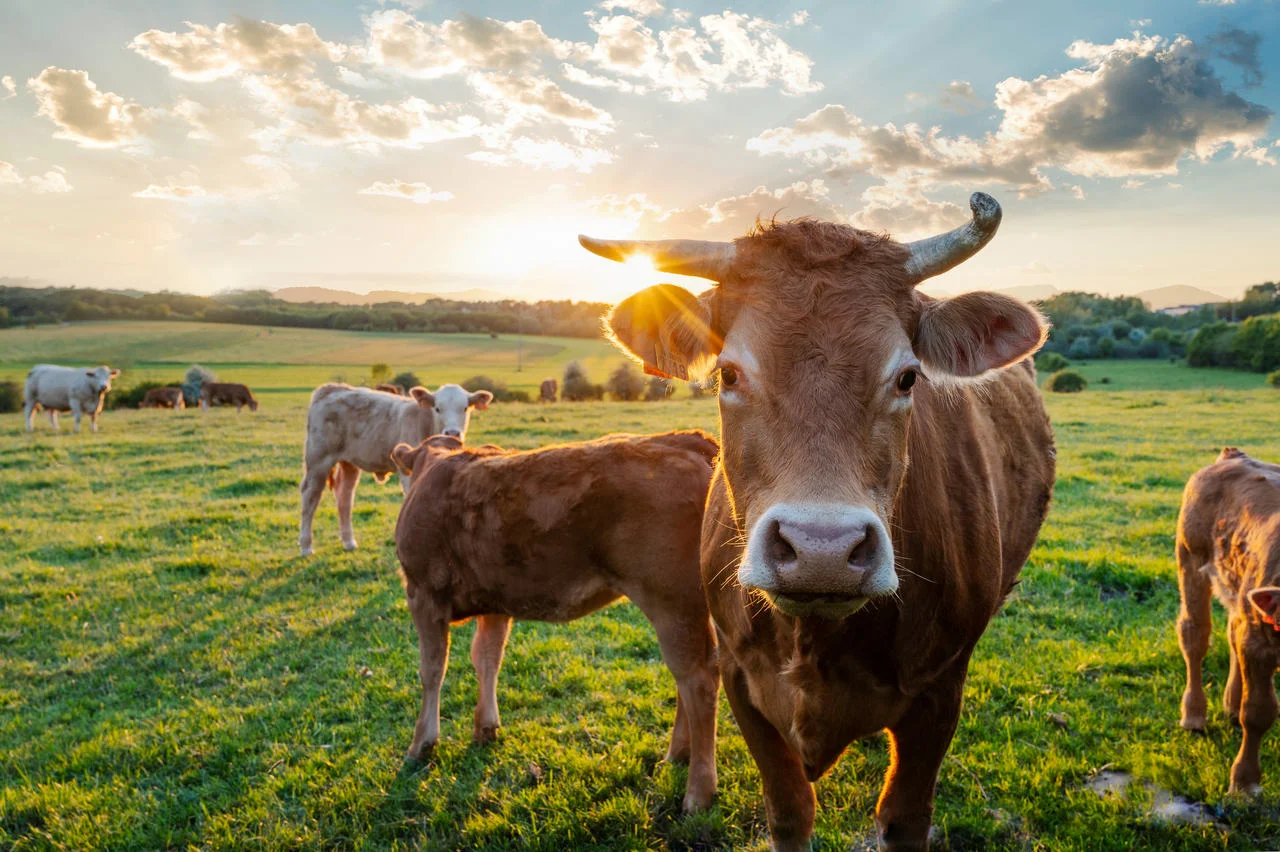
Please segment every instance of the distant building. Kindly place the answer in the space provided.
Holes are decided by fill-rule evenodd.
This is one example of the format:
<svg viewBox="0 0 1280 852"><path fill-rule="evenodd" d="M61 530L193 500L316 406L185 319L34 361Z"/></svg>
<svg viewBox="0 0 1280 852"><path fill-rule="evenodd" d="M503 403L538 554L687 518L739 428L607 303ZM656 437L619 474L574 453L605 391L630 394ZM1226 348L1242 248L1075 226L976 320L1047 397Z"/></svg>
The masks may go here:
<svg viewBox="0 0 1280 852"><path fill-rule="evenodd" d="M1204 302L1206 303L1173 306L1160 309L1155 312L1165 315L1175 317L1184 315L1192 312L1204 307L1210 307L1221 303L1215 302Z"/></svg>

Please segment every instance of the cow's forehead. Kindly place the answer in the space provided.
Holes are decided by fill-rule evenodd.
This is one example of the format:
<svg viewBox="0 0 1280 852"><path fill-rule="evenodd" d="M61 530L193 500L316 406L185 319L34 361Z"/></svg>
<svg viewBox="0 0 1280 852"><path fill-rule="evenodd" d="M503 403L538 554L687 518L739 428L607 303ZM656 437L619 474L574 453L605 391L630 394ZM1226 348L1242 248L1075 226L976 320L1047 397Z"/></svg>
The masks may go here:
<svg viewBox="0 0 1280 852"><path fill-rule="evenodd" d="M463 388L455 384L445 384L432 393L437 407L442 409L449 408L465 409L468 407L470 394Z"/></svg>

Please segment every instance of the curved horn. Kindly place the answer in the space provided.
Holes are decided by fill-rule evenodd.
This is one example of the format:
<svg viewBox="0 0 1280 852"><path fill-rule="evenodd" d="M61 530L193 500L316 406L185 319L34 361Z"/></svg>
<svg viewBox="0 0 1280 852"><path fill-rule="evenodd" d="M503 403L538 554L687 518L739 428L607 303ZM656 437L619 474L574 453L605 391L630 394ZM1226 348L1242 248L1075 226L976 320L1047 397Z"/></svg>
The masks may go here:
<svg viewBox="0 0 1280 852"><path fill-rule="evenodd" d="M988 243L995 234L1002 219L1002 211L998 202L987 193L975 192L970 196L970 207L973 214L972 220L964 225L946 233L908 243L910 256L905 265L914 285L947 271L970 258Z"/></svg>
<svg viewBox="0 0 1280 852"><path fill-rule="evenodd" d="M633 255L647 254L651 259L656 270L720 281L735 257L736 246L730 242L687 240L659 240L651 241L629 240L608 240L579 235L579 243L594 254L616 261L623 262Z"/></svg>

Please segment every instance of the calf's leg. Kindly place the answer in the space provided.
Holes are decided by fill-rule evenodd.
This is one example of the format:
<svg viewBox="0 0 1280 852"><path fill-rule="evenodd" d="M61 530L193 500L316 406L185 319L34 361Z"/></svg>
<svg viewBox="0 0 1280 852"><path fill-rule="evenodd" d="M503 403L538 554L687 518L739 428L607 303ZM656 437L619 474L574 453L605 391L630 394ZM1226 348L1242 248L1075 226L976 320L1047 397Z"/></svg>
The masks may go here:
<svg viewBox="0 0 1280 852"><path fill-rule="evenodd" d="M1181 727L1188 730L1203 731L1206 724L1207 703L1204 691L1202 676L1203 661L1209 647L1211 630L1211 580L1201 568L1210 562L1180 543L1176 551L1181 598L1181 608L1177 624L1180 645L1186 665L1187 684L1182 701Z"/></svg>
<svg viewBox="0 0 1280 852"><path fill-rule="evenodd" d="M1274 681L1276 659L1266 643L1255 641L1251 647L1247 621L1242 619L1234 638L1242 687L1240 718L1243 734L1241 748L1231 768L1230 792L1256 793L1261 790L1261 769L1259 759L1259 751L1262 738L1276 721L1278 709Z"/></svg>
<svg viewBox="0 0 1280 852"><path fill-rule="evenodd" d="M1229 673L1223 696L1224 711L1231 725L1239 727L1241 723L1240 719L1242 686L1237 643L1237 634L1244 630L1246 620L1241 614L1231 615L1227 631L1229 650Z"/></svg>
<svg viewBox="0 0 1280 852"><path fill-rule="evenodd" d="M340 538L346 551L354 551L358 545L353 533L352 512L355 492L361 473L360 469L347 461L340 461L337 465L334 474L334 489L338 515Z"/></svg>
<svg viewBox="0 0 1280 852"><path fill-rule="evenodd" d="M800 758L792 751L778 731L751 703L745 674L726 653L721 655L720 668L727 698L750 753L761 774L772 851L808 850L816 812L816 799Z"/></svg>
<svg viewBox="0 0 1280 852"><path fill-rule="evenodd" d="M316 464L308 463L300 486L301 498L301 512L299 546L302 557L312 555L312 527L314 515L325 490L329 474L333 468L334 462L326 459Z"/></svg>
<svg viewBox="0 0 1280 852"><path fill-rule="evenodd" d="M957 726L968 659L967 652L952 673L946 674L926 692L915 698L902 717L889 729L891 762L876 810L876 820L881 850L928 850L935 787L938 773Z"/></svg>
<svg viewBox="0 0 1280 852"><path fill-rule="evenodd" d="M500 721L496 692L498 675L506 643L512 624L511 616L490 614L478 616L470 654L471 660L476 671L479 689L478 701L474 716L473 740L479 744L495 740Z"/></svg>
<svg viewBox="0 0 1280 852"><path fill-rule="evenodd" d="M450 614L448 610L437 606L425 587L406 582L408 605L419 639L420 659L420 679L422 687L422 705L416 724L413 739L406 756L412 760L424 760L429 756L439 738L440 728L439 713L441 688L447 666L450 641Z"/></svg>
<svg viewBox="0 0 1280 852"><path fill-rule="evenodd" d="M676 712L668 751L664 758L667 762L676 763L688 763L691 754L690 731L688 713L677 691Z"/></svg>

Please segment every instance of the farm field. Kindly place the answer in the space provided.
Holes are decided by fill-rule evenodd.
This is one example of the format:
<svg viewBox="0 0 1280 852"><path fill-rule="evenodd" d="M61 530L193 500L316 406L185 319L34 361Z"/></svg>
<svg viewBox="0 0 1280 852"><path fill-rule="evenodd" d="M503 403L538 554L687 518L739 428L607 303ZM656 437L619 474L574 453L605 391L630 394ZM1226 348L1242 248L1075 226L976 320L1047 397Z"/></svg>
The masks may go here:
<svg viewBox="0 0 1280 852"><path fill-rule="evenodd" d="M403 764L419 702L416 642L398 579L392 537L400 491L365 478L356 501L357 552L341 551L332 499L326 496L316 520L316 555L297 556L297 493L307 392L343 369L363 379L372 360L415 371L431 385L484 372L528 389L580 356L597 382L620 358L599 341L535 339L541 366L514 374L506 339L396 335L381 348L365 335L199 326L185 324L121 323L89 333L89 328L0 331L0 378L20 378L33 360L130 362L142 378L178 376L194 360L267 394L259 413L105 411L100 433L25 434L18 414L0 415L0 783L0 849L316 848L411 849L742 848L767 843L759 777L722 699L718 747L719 795L710 813L681 816L684 769L661 763L675 707L675 691L647 622L626 602L569 625L516 623L498 685L504 727L492 746L469 743L476 686L468 656L472 627L457 627L442 699L442 740L428 766ZM1059 476L1053 509L1016 592L976 649L960 726L940 776L935 823L940 848L1070 850L1276 848L1280 832L1280 729L1263 746L1263 772L1270 791L1255 801L1226 798L1228 768L1240 741L1220 711L1227 661L1221 610L1206 667L1211 713L1206 736L1177 727L1184 669L1173 628L1179 599L1172 556L1176 514L1184 480L1230 443L1264 459L1280 459L1280 395L1254 375L1149 362L1090 362L1090 390L1047 400L1058 438ZM716 426L715 401L683 398L651 404L496 405L474 416L469 440L524 448L618 432ZM817 849L874 846L871 815L888 758L883 737L856 743L818 787ZM1205 824L1166 823L1150 817L1154 794L1143 783L1206 805ZM1125 771L1136 780L1127 795L1099 797L1087 785L1102 770Z"/></svg>

